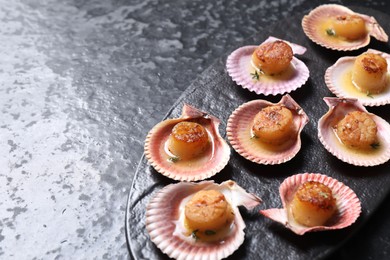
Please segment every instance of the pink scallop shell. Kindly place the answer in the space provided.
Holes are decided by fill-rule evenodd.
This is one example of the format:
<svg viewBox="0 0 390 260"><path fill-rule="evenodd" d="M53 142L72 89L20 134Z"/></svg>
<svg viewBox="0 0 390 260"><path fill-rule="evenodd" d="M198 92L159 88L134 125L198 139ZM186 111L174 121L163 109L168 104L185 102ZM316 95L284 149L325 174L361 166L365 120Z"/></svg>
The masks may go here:
<svg viewBox="0 0 390 260"><path fill-rule="evenodd" d="M357 57L355 56L345 56L338 59L336 63L327 69L324 78L325 78L325 82L330 91L340 98L355 98L359 100L363 106L379 106L383 105L390 104L390 80L388 80L386 88L381 93L377 94L368 95L359 91L358 89L354 88L348 88L344 81L346 76L351 73L355 61ZM368 49L366 53L373 53L378 54L385 58L388 64L390 64L390 55L373 49ZM390 66L388 66L388 74L390 74Z"/></svg>
<svg viewBox="0 0 390 260"><path fill-rule="evenodd" d="M346 185L328 176L316 173L305 173L291 176L283 181L279 189L280 196L282 201L283 207L282 209L275 208L271 209L261 210L260 213L269 218L284 225L298 235L302 235L308 232L342 229L353 224L359 216L361 212L361 205L359 200L355 193ZM308 181L314 181L322 183L328 186L332 191L333 195L336 199L336 203L338 211L337 215L333 220L331 224L327 226L322 226L308 227L298 224L294 219L288 209L295 193L299 186Z"/></svg>
<svg viewBox="0 0 390 260"><path fill-rule="evenodd" d="M230 255L241 246L244 240L244 235L245 224L237 207L242 205L251 210L261 202L260 198L247 192L233 181L229 180L218 185L211 181L206 181L195 183L183 182L169 185L160 190L149 203L146 210L146 228L152 241L162 252L175 259L221 259ZM183 223L184 216L183 212L184 206L194 193L206 189L216 189L222 192L234 211L235 217L230 233L223 241L212 243L197 241L192 238L185 235L182 231L185 230Z"/></svg>
<svg viewBox="0 0 390 260"><path fill-rule="evenodd" d="M274 104L265 100L254 100L243 104L234 111L229 117L227 127L227 133L228 139L233 148L243 157L253 162L260 164L280 164L291 160L299 151L301 147L301 141L300 134L306 124L308 123L309 119L301 107L287 94L281 99L278 103ZM290 109L293 113L293 119L297 132L297 137L291 145L285 146L278 150L274 151L263 148L258 146L258 141L251 138L251 129L253 120L256 114L263 108L272 105L283 105Z"/></svg>
<svg viewBox="0 0 390 260"><path fill-rule="evenodd" d="M321 5L314 9L307 15L305 15L302 21L302 26L305 33L312 41L326 48L341 51L349 51L359 49L366 46L370 43L370 35L380 41L387 42L388 40L388 36L383 29L378 23L374 17L369 16L362 14L354 12L348 8L340 5L334 4L324 4L326 5ZM330 17L344 14L353 14L361 16L366 22L368 33L366 37L358 40L352 41L342 41L336 42L329 40L329 36L324 32L318 30L319 25Z"/></svg>
<svg viewBox="0 0 390 260"><path fill-rule="evenodd" d="M265 80L260 76L260 80L254 80L251 75L255 70L251 64L251 57L253 53L258 46L253 45L241 47L234 51L228 56L226 65L228 73L236 83L244 88L257 94L274 95L288 93L297 89L305 83L309 77L309 70L303 62L294 57L291 62L294 71L290 78L285 79ZM294 54L305 54L306 48L302 46L285 41L287 43L291 46ZM279 40L279 39L271 36L263 43Z"/></svg>
<svg viewBox="0 0 390 260"><path fill-rule="evenodd" d="M151 165L160 173L175 180L186 181L191 181L202 180L210 177L221 171L225 167L229 160L230 156L230 147L221 136L218 130L220 120L215 117L210 115L191 106L184 104L181 117L174 119L168 119L159 123L151 129L146 138L144 148L146 157ZM165 151L165 144L174 126L178 123L184 121L191 121L199 123L208 131L211 141L211 148L199 158L197 160L173 162L169 160L169 156Z"/></svg>
<svg viewBox="0 0 390 260"><path fill-rule="evenodd" d="M382 164L386 162L390 159L390 124L380 117L368 112L357 99L346 99L325 97L324 100L329 107L329 111L319 119L318 126L318 137L321 142L328 151L339 159L347 163L358 166L374 166ZM347 114L352 111L360 111L368 113L370 115L377 125L379 142L380 142L380 146L378 150L372 153L360 153L350 148L345 147L338 139L332 127Z"/></svg>

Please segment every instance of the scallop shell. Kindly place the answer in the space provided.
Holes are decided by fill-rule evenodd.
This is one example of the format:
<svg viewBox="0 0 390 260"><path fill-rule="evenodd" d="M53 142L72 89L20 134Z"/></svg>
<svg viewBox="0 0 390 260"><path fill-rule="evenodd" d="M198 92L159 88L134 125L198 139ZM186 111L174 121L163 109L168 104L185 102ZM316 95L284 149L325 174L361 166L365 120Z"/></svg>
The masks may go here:
<svg viewBox="0 0 390 260"><path fill-rule="evenodd" d="M233 181L229 180L218 185L211 181L205 181L197 183L193 183L183 182L169 185L160 190L147 206L146 213L146 228L152 241L162 252L175 259L221 259L230 255L241 246L244 240L244 235L245 224L237 207L242 205L248 209L252 209L262 202L260 198L247 192ZM184 207L186 203L197 191L213 189L222 192L234 211L235 216L229 235L221 241L213 243L202 242L185 235L184 218Z"/></svg>
<svg viewBox="0 0 390 260"><path fill-rule="evenodd" d="M302 21L302 26L305 33L312 41L326 48L341 51L347 51L356 50L368 45L370 42L370 35L380 41L387 42L388 40L388 36L383 29L378 23L374 17L354 12L348 8L337 4L324 4L326 5L321 5L314 9L307 15L305 15ZM327 35L324 25L329 18L330 17L344 14L349 15L353 14L361 16L365 21L368 32L365 38L352 41L335 40Z"/></svg>
<svg viewBox="0 0 390 260"><path fill-rule="evenodd" d="M283 181L279 189L280 196L282 201L283 207L282 209L275 208L271 209L261 210L260 213L269 218L284 225L298 235L302 235L309 232L328 230L335 230L347 227L353 224L359 216L361 212L361 205L359 200L354 191L344 184L332 178L322 174L314 173L305 173L291 176ZM319 182L329 187L332 191L333 195L336 199L336 204L338 211L337 215L332 220L331 224L326 226L320 226L308 227L298 224L294 219L289 210L289 206L298 187L302 184L309 181L314 181Z"/></svg>
<svg viewBox="0 0 390 260"><path fill-rule="evenodd" d="M326 84L330 91L334 93L337 97L344 98L355 98L359 100L364 106L379 106L384 105L390 103L390 80L387 81L387 87L381 93L377 94L370 94L364 93L360 91L353 85L352 80L352 71L354 63L357 57L355 56L346 56L337 60L337 62L326 70L325 76L324 76ZM378 54L385 58L388 64L390 64L390 55L373 49L368 49L367 52L372 53ZM390 76L390 66L388 66L388 73Z"/></svg>
<svg viewBox="0 0 390 260"><path fill-rule="evenodd" d="M226 65L228 73L235 82L244 88L257 94L274 95L288 93L297 89L305 83L309 77L309 70L305 64L294 56L291 62L292 66L292 70L289 75L285 74L270 77L263 75L257 80L252 77L256 70L251 64L251 57L253 53L258 46L254 45L240 47L228 56ZM302 55L306 52L306 48L302 46L285 41L285 42L289 44L292 49L294 54ZM271 36L265 41L262 43L272 42L280 39Z"/></svg>
<svg viewBox="0 0 390 260"><path fill-rule="evenodd" d="M183 107L181 118L168 119L159 123L151 129L146 138L144 149L146 157L151 165L160 173L175 180L186 181L193 181L206 179L214 175L223 169L226 165L230 157L230 149L227 143L221 136L218 130L220 120L215 117L210 115L191 106L185 104ZM174 126L178 123L184 121L190 121L199 123L207 130L211 144L209 149L199 157L186 161L178 161L170 160L170 156L165 149L166 142Z"/></svg>
<svg viewBox="0 0 390 260"><path fill-rule="evenodd" d="M291 160L299 151L301 147L301 141L300 134L304 127L308 123L309 118L300 106L287 93L278 103L274 104L265 100L254 100L243 104L236 109L229 117L227 127L227 133L228 139L233 148L243 157L253 162L260 164L280 164ZM257 113L263 108L272 105L283 105L290 109L293 113L293 119L297 132L297 138L290 143L282 145L278 148L268 149L271 147L265 145L261 145L256 139L252 138L251 129L253 120Z"/></svg>
<svg viewBox="0 0 390 260"><path fill-rule="evenodd" d="M358 166L373 166L382 164L386 162L390 159L390 124L380 117L368 112L357 99L346 99L325 97L324 100L329 107L329 111L325 115L321 117L318 123L318 135L321 142L328 151L339 159L347 163ZM345 146L338 139L332 127L347 114L352 111L360 111L368 113L376 123L378 131L377 133L380 145L378 149L371 153L360 152Z"/></svg>

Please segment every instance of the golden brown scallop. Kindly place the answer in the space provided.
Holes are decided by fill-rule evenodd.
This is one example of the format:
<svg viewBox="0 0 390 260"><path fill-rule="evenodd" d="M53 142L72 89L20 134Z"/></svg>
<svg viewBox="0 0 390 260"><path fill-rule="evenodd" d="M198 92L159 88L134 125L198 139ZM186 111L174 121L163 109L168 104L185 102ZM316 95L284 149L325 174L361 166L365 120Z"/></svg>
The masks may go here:
<svg viewBox="0 0 390 260"><path fill-rule="evenodd" d="M367 113L360 111L354 111L349 113L341 120L337 123L336 128L336 133L342 143L351 148L366 149L372 148L377 142L377 126L375 122Z"/></svg>
<svg viewBox="0 0 390 260"><path fill-rule="evenodd" d="M308 181L299 186L298 190L296 192L291 203L291 212L294 218L298 223L308 227L319 226L325 225L329 220L336 212L336 199L333 197L331 189L327 186L319 182L313 181Z"/></svg>
<svg viewBox="0 0 390 260"><path fill-rule="evenodd" d="M264 108L255 116L253 124L252 129L253 134L261 141L266 143L275 144L280 144L284 142L290 138L294 134L294 130L293 117L292 113L287 107L279 105L275 105L273 106L269 106Z"/></svg>
<svg viewBox="0 0 390 260"><path fill-rule="evenodd" d="M264 72L265 74L272 75L281 73L287 69L290 65L290 63L293 57L293 53L292 49L288 44L280 40L276 40L278 41L264 43L257 47L252 56L252 64L257 68Z"/></svg>
<svg viewBox="0 0 390 260"><path fill-rule="evenodd" d="M185 160L191 159L203 153L207 148L209 143L208 140L208 136L207 132L204 127L200 124L193 122L184 121L177 124L173 127L172 132L168 140L168 148L171 153L180 159Z"/></svg>
<svg viewBox="0 0 390 260"><path fill-rule="evenodd" d="M386 87L387 83L387 62L385 58L378 54L372 53L363 53L356 58L353 66L352 75L352 81L355 86L361 91L365 93L369 93L373 94L379 93Z"/></svg>
<svg viewBox="0 0 390 260"><path fill-rule="evenodd" d="M331 23L333 27L336 36L344 37L348 40L355 40L360 39L366 36L367 35L367 31L365 21L361 16L357 15L349 15L345 14L343 15L339 15L333 18Z"/></svg>

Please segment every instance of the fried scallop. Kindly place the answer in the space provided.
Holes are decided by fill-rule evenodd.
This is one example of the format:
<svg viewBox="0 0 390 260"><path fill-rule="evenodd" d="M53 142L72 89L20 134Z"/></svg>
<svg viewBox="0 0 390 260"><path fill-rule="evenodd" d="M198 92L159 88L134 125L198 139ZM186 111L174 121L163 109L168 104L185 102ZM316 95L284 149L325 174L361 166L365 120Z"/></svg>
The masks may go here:
<svg viewBox="0 0 390 260"><path fill-rule="evenodd" d="M278 103L272 103L268 101L259 99L247 102L238 107L229 117L227 125L227 133L228 139L233 148L243 157L258 164L280 164L291 160L299 151L301 147L301 140L300 135L304 127L308 123L309 119L303 109L288 95L284 95Z"/></svg>
<svg viewBox="0 0 390 260"><path fill-rule="evenodd" d="M229 180L217 185L212 181L204 181L196 183L192 182L180 182L166 186L159 191L150 201L146 209L146 228L151 240L162 252L175 259L219 259L226 258L239 248L244 241L245 237L244 230L246 226L238 208L240 206L245 206L249 211L261 203L261 199L255 195L247 192L234 181Z"/></svg>
<svg viewBox="0 0 390 260"><path fill-rule="evenodd" d="M375 53L363 53L356 58L352 70L352 81L355 86L361 91L365 93L377 94L382 92L385 88L387 84L388 72L387 63L386 59L379 54Z"/></svg>
<svg viewBox="0 0 390 260"><path fill-rule="evenodd" d="M346 114L335 126L336 134L343 144L349 147L359 149L370 149L374 146L378 144L377 131L377 126L375 122L368 113L361 111L353 111Z"/></svg>
<svg viewBox="0 0 390 260"><path fill-rule="evenodd" d="M325 4L317 7L304 16L302 20L302 27L306 35L314 42L326 48L341 51L347 51L356 50L366 46L370 43L370 37L372 36L380 41L387 42L389 37L374 17L355 12L348 8L341 5L333 4Z"/></svg>
<svg viewBox="0 0 390 260"><path fill-rule="evenodd" d="M219 132L218 128L220 120L209 114L189 105L184 104L181 117L165 120L159 123L152 128L146 137L144 149L146 158L156 171L174 180L187 181L191 181L202 180L210 177L221 171L226 165L230 157L230 148Z"/></svg>
<svg viewBox="0 0 390 260"><path fill-rule="evenodd" d="M339 159L347 163L358 166L374 166L382 164L388 161L390 157L390 124L380 117L367 111L357 99L346 99L326 97L324 100L329 107L328 112L321 117L318 122L318 137L321 142L328 151Z"/></svg>
<svg viewBox="0 0 390 260"><path fill-rule="evenodd" d="M320 182L314 181L307 181L299 186L293 197L290 207L291 213L296 222L305 226L311 227L316 226L321 226L325 225L332 217L337 211L336 204L336 200L333 195L331 189L326 185Z"/></svg>
<svg viewBox="0 0 390 260"><path fill-rule="evenodd" d="M271 144L280 144L285 142L295 134L295 130L293 122L293 115L290 109L284 106L280 105L275 105L273 106L269 106L264 108L255 116L253 125L252 130L254 137L258 138L260 141Z"/></svg>
<svg viewBox="0 0 390 260"><path fill-rule="evenodd" d="M390 104L390 79L389 81L390 69L387 64L390 62L390 55L380 51L372 49L368 49L367 51L357 56L345 56L340 58L331 66L326 70L324 78L326 84L330 91L340 98L356 98L365 106L378 106Z"/></svg>
<svg viewBox="0 0 390 260"><path fill-rule="evenodd" d="M304 173L291 176L284 180L279 188L279 192L283 208L274 208L262 210L259 212L266 217L272 220L280 223L298 235L302 235L308 232L342 229L351 225L355 222L361 213L361 203L355 192L343 183L333 178L323 174L315 173Z"/></svg>
<svg viewBox="0 0 390 260"><path fill-rule="evenodd" d="M267 42L262 44L256 48L252 55L252 63L255 68L258 69L268 75L274 75L279 74L287 70L292 60L293 56L293 51L289 44L281 40L277 40L273 42Z"/></svg>
<svg viewBox="0 0 390 260"><path fill-rule="evenodd" d="M227 70L232 80L245 89L255 92L256 94L273 95L288 93L297 89L305 83L309 77L309 69L304 63L292 55L302 55L306 52L306 48L302 46L283 40L271 36L259 45L250 45L241 47L232 52L228 57L226 63Z"/></svg>

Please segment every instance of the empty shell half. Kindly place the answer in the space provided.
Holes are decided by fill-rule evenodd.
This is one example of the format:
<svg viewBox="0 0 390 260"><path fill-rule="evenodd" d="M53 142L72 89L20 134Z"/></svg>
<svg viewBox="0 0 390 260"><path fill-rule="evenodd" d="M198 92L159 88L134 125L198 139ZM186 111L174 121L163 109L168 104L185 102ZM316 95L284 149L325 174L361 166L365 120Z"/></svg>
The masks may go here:
<svg viewBox="0 0 390 260"><path fill-rule="evenodd" d="M181 117L179 118L165 120L159 123L151 129L146 138L144 149L146 157L151 165L160 173L175 180L188 181L202 180L211 177L223 169L226 165L230 157L230 149L227 143L221 136L218 130L220 120L215 117L188 105L184 105Z"/></svg>
<svg viewBox="0 0 390 260"><path fill-rule="evenodd" d="M217 185L212 181L205 181L197 183L183 182L169 185L160 190L149 203L146 210L146 228L152 241L162 252L175 259L220 259L225 258L231 254L240 247L244 240L244 233L245 225L237 206L243 206L250 210L255 207L261 202L260 198L247 192L233 181L229 180ZM204 216L200 222L194 224L192 202L197 200L196 196L200 196L203 204L201 208L206 209L207 213L201 214ZM217 219L224 218L222 225L219 224L220 221L213 217L213 212L209 209L214 207L215 211L221 211L221 200L228 210ZM214 194L218 194L216 199L208 197L203 198L204 194ZM201 225L202 227L193 228L194 225ZM220 226L216 229L212 226ZM227 218L221 216L225 216L226 212Z"/></svg>
<svg viewBox="0 0 390 260"><path fill-rule="evenodd" d="M257 48L265 44L271 44L277 42L282 42L287 44L291 50L291 54L297 54L301 55L306 52L306 48L302 46L276 38L271 36L259 46L253 45L241 47L234 51L228 56L226 65L228 73L235 82L244 88L257 94L274 95L288 93L297 89L303 85L309 77L309 70L305 64L300 60L293 56L291 56L291 61L286 65L286 69L279 73L275 74L265 74L260 67L255 66L253 62L253 55Z"/></svg>
<svg viewBox="0 0 390 260"><path fill-rule="evenodd" d="M314 9L307 15L305 15L302 21L302 26L305 33L312 41L326 48L341 51L347 51L359 49L369 44L371 35L379 41L388 42L388 36L383 29L378 23L374 17L354 12L348 8L341 5L333 4L324 4L326 5L321 5Z"/></svg>
<svg viewBox="0 0 390 260"><path fill-rule="evenodd" d="M388 104L390 103L390 55L373 49L368 49L366 52L358 56L348 56L342 57L333 65L326 70L325 79L326 84L330 91L340 98L356 98L365 106L378 106ZM368 88L360 88L353 78L358 77L361 77L356 79L362 81L367 81ZM376 61L375 57L379 58L382 57L382 62ZM375 58L364 58L368 55L372 56L373 53ZM365 60L370 63L366 67L363 63ZM361 71L360 67L365 68L367 73L363 73L366 71ZM377 86L381 86L380 90L377 92ZM376 89L372 90L369 88L376 88Z"/></svg>
<svg viewBox="0 0 390 260"><path fill-rule="evenodd" d="M280 186L279 191L283 207L282 209L275 208L271 209L261 210L260 213L269 218L284 225L298 235L302 235L308 232L341 229L349 226L353 224L361 213L361 205L359 200L355 193L347 186L345 184L325 175L316 173L306 173L294 175L284 180ZM330 189L331 195L335 200L335 205L336 209L328 221L323 225L311 226L307 226L297 222L296 218L293 213L294 199L296 193L302 184L308 183L309 182L319 183L324 185ZM310 207L308 212L307 209L301 209L307 214L311 214ZM324 196L321 192L318 196ZM300 206L306 207L306 205L298 205Z"/></svg>
<svg viewBox="0 0 390 260"><path fill-rule="evenodd" d="M318 126L318 135L321 142L328 151L339 159L347 163L358 166L373 166L382 164L386 162L390 159L390 124L380 117L367 111L357 99L348 99L325 97L324 100L329 107L329 111L319 119Z"/></svg>
<svg viewBox="0 0 390 260"><path fill-rule="evenodd" d="M228 139L233 148L243 157L258 164L280 164L289 161L297 154L301 147L301 139L300 134L304 127L308 123L309 118L300 106L287 94L277 103L272 103L265 100L254 100L243 104L236 109L229 117L227 127L227 133Z"/></svg>

